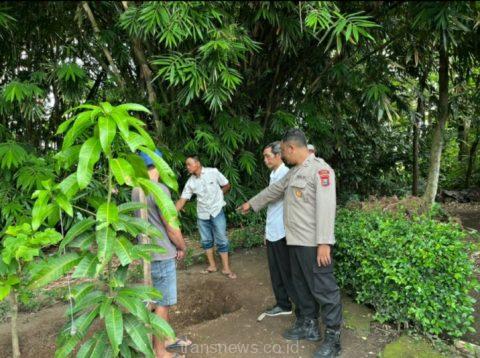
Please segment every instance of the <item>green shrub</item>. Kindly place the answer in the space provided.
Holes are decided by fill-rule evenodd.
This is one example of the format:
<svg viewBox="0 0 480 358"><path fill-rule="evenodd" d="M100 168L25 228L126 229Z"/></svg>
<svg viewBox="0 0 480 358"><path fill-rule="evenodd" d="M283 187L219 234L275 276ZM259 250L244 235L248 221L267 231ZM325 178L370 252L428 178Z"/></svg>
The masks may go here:
<svg viewBox="0 0 480 358"><path fill-rule="evenodd" d="M469 249L464 240L465 234L458 225L451 223L441 223L428 216L419 216L409 220L405 216L379 212L366 212L345 209L339 211L336 230L337 244L335 252L337 278L341 286L355 295L358 302L371 305L376 309L376 319L382 322L388 321L412 325L421 331L436 335L445 334L457 338L472 329L474 305L475 300L469 295L473 289L478 289L478 283L474 276L474 265L468 256Z"/></svg>

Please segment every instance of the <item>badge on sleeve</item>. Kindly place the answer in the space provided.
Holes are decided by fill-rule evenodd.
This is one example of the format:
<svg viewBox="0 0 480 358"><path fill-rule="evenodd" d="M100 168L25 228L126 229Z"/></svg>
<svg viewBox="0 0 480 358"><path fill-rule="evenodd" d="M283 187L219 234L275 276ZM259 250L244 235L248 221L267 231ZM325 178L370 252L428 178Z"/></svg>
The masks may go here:
<svg viewBox="0 0 480 358"><path fill-rule="evenodd" d="M318 171L318 174L320 178L320 182L323 187L328 187L330 184L330 171L326 169L323 169Z"/></svg>

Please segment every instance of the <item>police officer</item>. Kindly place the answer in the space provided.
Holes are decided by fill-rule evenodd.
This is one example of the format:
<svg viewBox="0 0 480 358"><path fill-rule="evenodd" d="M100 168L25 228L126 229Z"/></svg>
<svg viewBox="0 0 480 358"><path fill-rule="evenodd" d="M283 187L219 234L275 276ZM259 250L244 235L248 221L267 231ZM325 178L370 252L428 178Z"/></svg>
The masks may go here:
<svg viewBox="0 0 480 358"><path fill-rule="evenodd" d="M334 233L334 226L336 206L335 175L333 170L324 160L309 153L305 136L301 130L291 129L285 133L281 143L282 157L286 163L294 166L281 180L271 185L241 206L242 212L247 213L251 207L256 212L272 202L284 197L284 221L286 232L286 240L289 247L291 268L294 287L298 296L298 302L302 317L298 318L293 327L283 334L284 338L294 340L304 339L315 340L320 338L316 313L320 304L323 321L326 327L324 341L313 357L336 357L340 352L340 330L342 319L342 311L339 288L333 273L332 248L335 242Z"/></svg>

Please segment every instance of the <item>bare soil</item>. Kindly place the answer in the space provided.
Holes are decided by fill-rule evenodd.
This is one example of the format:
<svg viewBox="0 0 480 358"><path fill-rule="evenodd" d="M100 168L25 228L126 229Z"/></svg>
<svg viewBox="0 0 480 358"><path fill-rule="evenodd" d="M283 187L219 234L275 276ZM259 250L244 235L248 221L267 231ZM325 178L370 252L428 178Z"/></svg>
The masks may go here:
<svg viewBox="0 0 480 358"><path fill-rule="evenodd" d="M188 357L233 357L237 356L250 357L311 357L319 343L305 342L290 342L281 337L282 332L292 324L294 320L293 316L267 317L261 322L257 322L256 317L274 302L268 271L265 248L260 248L238 252L232 256L232 267L239 277L235 280L228 279L220 273L202 274L203 265L195 265L186 270L178 270L179 304L171 309L171 323L178 335L187 335L194 343L187 354ZM344 349L342 357L373 357L378 355L386 344L396 338L397 334L386 326L371 323L371 311L364 307L356 304L345 295L343 301L346 318L342 338ZM19 318L20 344L23 358L40 358L53 357L55 349L55 341L57 334L67 319L64 314L67 305L59 304L34 313L22 313ZM8 321L0 325L0 357L11 357L10 330Z"/></svg>

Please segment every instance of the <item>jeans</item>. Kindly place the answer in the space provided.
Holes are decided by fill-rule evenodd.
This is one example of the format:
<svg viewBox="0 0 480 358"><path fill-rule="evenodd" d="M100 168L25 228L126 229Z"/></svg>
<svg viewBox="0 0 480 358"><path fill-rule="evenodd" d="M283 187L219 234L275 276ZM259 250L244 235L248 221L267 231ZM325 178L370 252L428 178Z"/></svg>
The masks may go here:
<svg viewBox="0 0 480 358"><path fill-rule="evenodd" d="M212 249L215 243L218 253L225 253L229 251L229 244L227 236L226 227L226 218L223 210L215 217L211 217L208 220L198 219L197 222L201 238L201 244L203 249L206 250Z"/></svg>
<svg viewBox="0 0 480 358"><path fill-rule="evenodd" d="M152 283L154 287L162 293L162 298L156 301L155 300L156 305L161 306L171 306L177 304L177 288L176 265L175 258L165 260L157 261L151 261L151 269Z"/></svg>

